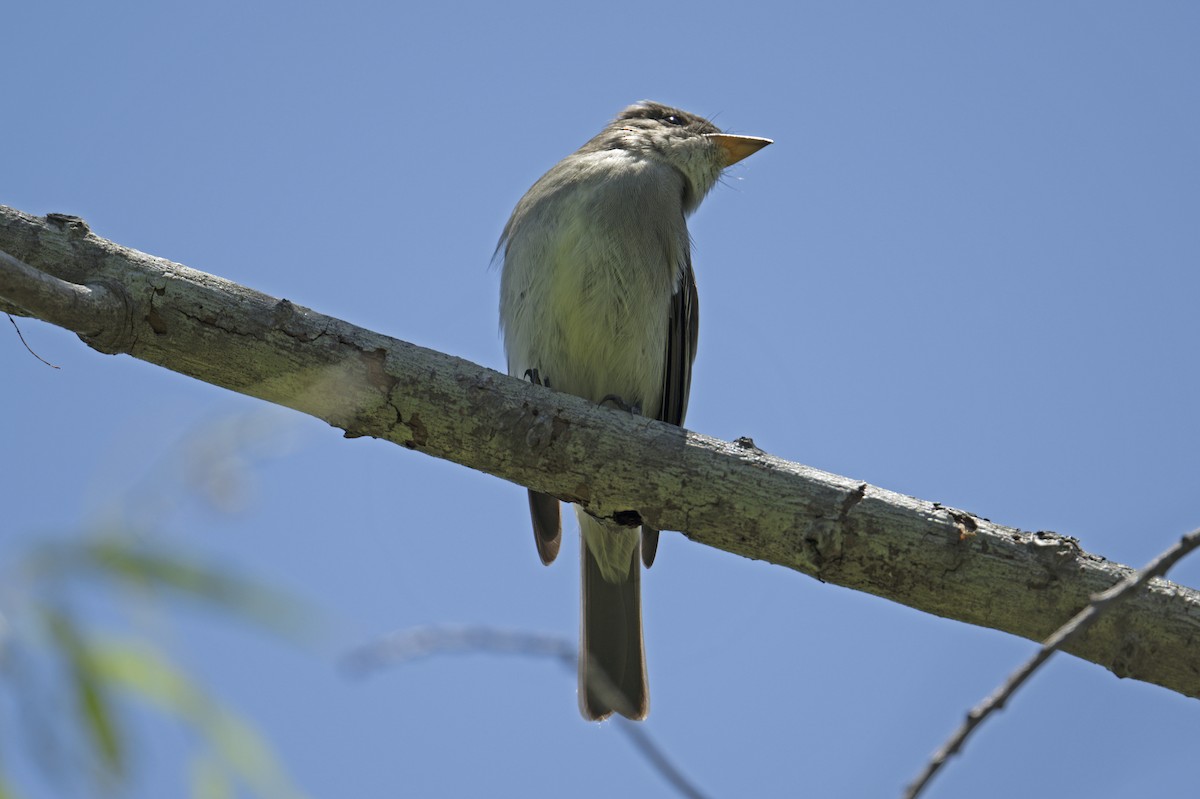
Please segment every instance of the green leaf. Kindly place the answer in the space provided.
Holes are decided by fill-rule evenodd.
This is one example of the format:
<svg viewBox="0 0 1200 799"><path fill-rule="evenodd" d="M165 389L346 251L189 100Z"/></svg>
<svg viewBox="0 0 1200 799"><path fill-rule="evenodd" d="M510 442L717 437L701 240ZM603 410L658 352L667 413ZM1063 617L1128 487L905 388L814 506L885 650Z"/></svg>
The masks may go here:
<svg viewBox="0 0 1200 799"><path fill-rule="evenodd" d="M98 670L108 682L176 716L194 728L227 766L256 793L263 796L296 797L302 796L291 784L268 745L249 724L208 696L182 672L153 649L139 642L107 640L95 645L93 654Z"/></svg>
<svg viewBox="0 0 1200 799"><path fill-rule="evenodd" d="M255 582L231 574L221 569L175 553L157 551L129 536L105 535L82 542L58 543L41 547L29 558L34 577L56 577L78 575L101 576L133 589L151 592L172 592L209 605L289 638L302 637L308 630L311 613L302 612L299 601Z"/></svg>
<svg viewBox="0 0 1200 799"><path fill-rule="evenodd" d="M119 778L124 775L125 760L122 742L123 738L111 706L106 678L94 657L94 650L71 618L50 608L43 608L40 613L41 621L68 667L81 724L90 739L99 761L110 776Z"/></svg>

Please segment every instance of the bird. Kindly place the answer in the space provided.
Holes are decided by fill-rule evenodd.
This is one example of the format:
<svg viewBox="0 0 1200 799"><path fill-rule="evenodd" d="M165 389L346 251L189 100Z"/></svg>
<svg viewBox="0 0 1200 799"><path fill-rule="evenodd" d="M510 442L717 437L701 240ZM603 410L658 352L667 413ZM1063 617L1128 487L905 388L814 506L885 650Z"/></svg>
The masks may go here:
<svg viewBox="0 0 1200 799"><path fill-rule="evenodd" d="M687 221L726 168L772 143L769 139L724 133L707 119L663 104L643 100L624 109L599 133L544 174L518 201L501 235L494 257L501 260L500 321L509 375L681 427L687 408L698 335L698 300ZM660 532L647 526L629 527L593 517L576 505L581 537L581 618L578 668L580 712L586 720L603 720L614 712L636 721L647 717L649 702L640 598L641 568L654 562ZM540 561L548 565L557 557L561 542L560 507L557 498L530 490L527 497Z"/></svg>

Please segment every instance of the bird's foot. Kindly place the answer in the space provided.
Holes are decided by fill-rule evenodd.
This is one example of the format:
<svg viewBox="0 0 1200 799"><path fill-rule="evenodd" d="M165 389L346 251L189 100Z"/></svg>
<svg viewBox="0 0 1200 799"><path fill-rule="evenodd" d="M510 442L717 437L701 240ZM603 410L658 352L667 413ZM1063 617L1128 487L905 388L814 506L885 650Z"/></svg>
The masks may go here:
<svg viewBox="0 0 1200 799"><path fill-rule="evenodd" d="M641 415L641 409L640 405L626 403L623 398L615 394L608 394L600 400L598 404L602 406L609 405L632 414Z"/></svg>
<svg viewBox="0 0 1200 799"><path fill-rule="evenodd" d="M541 385L546 387L550 387L550 383L548 379L541 378L539 370L535 368L528 368L524 374L524 379L528 380L535 385Z"/></svg>

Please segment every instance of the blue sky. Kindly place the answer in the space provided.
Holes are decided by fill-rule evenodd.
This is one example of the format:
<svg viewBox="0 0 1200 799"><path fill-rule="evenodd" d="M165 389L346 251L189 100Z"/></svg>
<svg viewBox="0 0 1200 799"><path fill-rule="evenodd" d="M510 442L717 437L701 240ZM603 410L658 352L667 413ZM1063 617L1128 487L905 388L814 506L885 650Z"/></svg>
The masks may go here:
<svg viewBox="0 0 1200 799"><path fill-rule="evenodd" d="M492 250L509 210L531 183L630 102L649 97L713 117L725 129L777 141L732 170L690 222L703 312L688 428L728 440L746 434L771 453L1021 527L1076 535L1085 549L1136 567L1200 522L1200 433L1196 311L1200 300L1200 7L1189 3L613 3L601 6L253 3L22 4L6 10L6 157L0 159L0 202L33 213L77 213L103 236L405 340L501 369ZM317 644L286 645L185 608L158 637L207 687L263 729L296 783L310 796L557 796L666 795L667 789L613 726L584 724L576 710L574 676L551 662L477 655L426 659L354 684L333 667L339 655L378 634L428 623L469 624L577 636L576 537L554 569L538 564L519 487L374 440L346 440L326 425L128 358L97 355L65 331L24 320L24 336L59 372L35 362L13 335L0 336L5 475L0 556L7 560L33 541L80 535L113 517L154 533L159 542L299 594L325 618ZM666 535L643 588L653 713L644 728L712 796L896 796L967 710L1033 650L1032 643L918 612ZM936 782L930 797L1107 796L1195 790L1196 702L1059 655ZM179 795L187 776L186 736L144 717L136 796ZM1172 577L1200 587L1200 562L1191 561Z"/></svg>

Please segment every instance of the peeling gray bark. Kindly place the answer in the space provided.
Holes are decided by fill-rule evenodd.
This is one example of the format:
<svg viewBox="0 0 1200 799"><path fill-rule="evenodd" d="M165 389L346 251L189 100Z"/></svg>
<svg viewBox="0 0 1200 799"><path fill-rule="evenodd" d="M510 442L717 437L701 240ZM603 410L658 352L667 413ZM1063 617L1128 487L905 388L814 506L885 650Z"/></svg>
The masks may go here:
<svg viewBox="0 0 1200 799"><path fill-rule="evenodd" d="M771 563L942 616L1041 641L1131 569L1082 550L1076 540L1048 532L1022 532L934 502L917 499L770 456L747 439L725 442L519 381L466 361L384 336L213 276L100 239L80 219L57 215L39 218L0 206L0 248L24 264L0 259L0 310L43 319L72 330L100 353L125 353L207 382L319 417L351 437L374 436L586 506L594 515L682 531L693 541ZM1200 698L1200 592L1158 579L1134 598L1114 608L1065 651L1126 676Z"/></svg>

